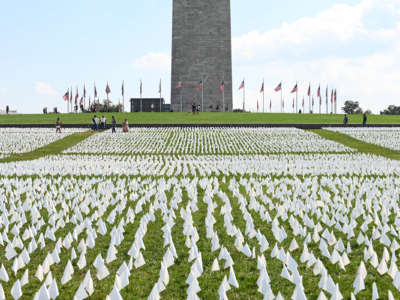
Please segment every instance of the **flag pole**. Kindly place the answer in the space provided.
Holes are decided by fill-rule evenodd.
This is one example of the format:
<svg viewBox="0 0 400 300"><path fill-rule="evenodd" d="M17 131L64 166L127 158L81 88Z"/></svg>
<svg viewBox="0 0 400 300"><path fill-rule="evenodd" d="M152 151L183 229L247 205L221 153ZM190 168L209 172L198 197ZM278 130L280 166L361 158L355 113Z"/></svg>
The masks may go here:
<svg viewBox="0 0 400 300"><path fill-rule="evenodd" d="M320 94L319 105L319 114L323 113L322 112L322 97Z"/></svg>
<svg viewBox="0 0 400 300"><path fill-rule="evenodd" d="M337 114L337 91L335 88L334 96L335 110L335 114Z"/></svg>
<svg viewBox="0 0 400 300"><path fill-rule="evenodd" d="M283 95L282 91L283 87L281 85L281 91L280 89L281 95L281 113L285 112L283 110Z"/></svg>
<svg viewBox="0 0 400 300"><path fill-rule="evenodd" d="M201 107L201 111L204 112L204 80L202 77L202 94Z"/></svg>
<svg viewBox="0 0 400 300"><path fill-rule="evenodd" d="M245 83L245 79L242 81L244 82L243 93L243 112L245 112L246 103L245 100L245 90L246 88Z"/></svg>
<svg viewBox="0 0 400 300"><path fill-rule="evenodd" d="M296 95L296 108L295 113L299 112L298 111L298 86L297 86ZM297 82L296 84L297 85Z"/></svg>
<svg viewBox="0 0 400 300"><path fill-rule="evenodd" d="M326 114L330 113L329 112L329 108L328 95L328 87L327 85L326 92Z"/></svg>
<svg viewBox="0 0 400 300"><path fill-rule="evenodd" d="M222 100L223 106L222 111L225 112L225 99L224 95L225 91L225 85L222 92Z"/></svg>
<svg viewBox="0 0 400 300"><path fill-rule="evenodd" d="M73 98L72 94L72 90L73 90L71 85L71 90L70 103L70 107L69 112L72 113L72 98Z"/></svg>
<svg viewBox="0 0 400 300"><path fill-rule="evenodd" d="M337 113L337 90L335 90L335 97L336 111L336 115Z"/></svg>
<svg viewBox="0 0 400 300"><path fill-rule="evenodd" d="M85 109L86 101L86 92L85 83L84 85L84 99L83 106L83 110ZM84 111L81 112L83 113Z"/></svg>
<svg viewBox="0 0 400 300"><path fill-rule="evenodd" d="M67 106L67 114L69 111L69 99L70 97L68 92Z"/></svg>
<svg viewBox="0 0 400 300"><path fill-rule="evenodd" d="M263 80L263 113L265 113L265 92L264 79Z"/></svg>
<svg viewBox="0 0 400 300"><path fill-rule="evenodd" d="M319 114L321 114L322 110L322 98L321 91L320 89L319 103Z"/></svg>

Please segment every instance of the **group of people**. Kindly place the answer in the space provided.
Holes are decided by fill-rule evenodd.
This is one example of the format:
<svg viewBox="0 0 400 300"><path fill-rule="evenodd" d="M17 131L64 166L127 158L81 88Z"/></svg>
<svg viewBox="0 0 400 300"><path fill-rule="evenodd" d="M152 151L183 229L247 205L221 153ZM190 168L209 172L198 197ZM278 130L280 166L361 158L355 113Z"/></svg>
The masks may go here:
<svg viewBox="0 0 400 300"><path fill-rule="evenodd" d="M107 128L107 120L104 115L99 119L96 114L92 119L92 127L93 131L104 130L108 129ZM127 119L125 119L122 124L122 132L126 133L129 132L129 124ZM61 133L61 131L62 123L60 118L59 116L56 120L56 133ZM112 133L116 133L117 122L114 116L112 116L111 126L112 132Z"/></svg>
<svg viewBox="0 0 400 300"><path fill-rule="evenodd" d="M107 120L105 116L104 115L99 119L96 114L92 119L92 129L95 131L102 130L106 130L107 128ZM125 119L122 124L122 132L126 133L129 132L129 124L127 119ZM117 122L114 116L112 116L111 125L112 133L116 133ZM62 123L59 117L58 117L56 121L56 133L61 133L61 129ZM200 105L195 105L193 102L192 107L192 113L195 114L200 112ZM367 127L367 115L365 112L363 115L363 127ZM347 126L349 121L347 113L346 115L345 113L343 123L346 127Z"/></svg>
<svg viewBox="0 0 400 300"><path fill-rule="evenodd" d="M92 127L94 131L98 131L99 129L104 130L108 129L107 128L107 120L104 115L99 119L95 114L94 117L92 119L93 127ZM125 119L122 124L122 132L126 133L129 132L129 124L127 119ZM117 122L114 116L112 116L111 125L112 133L116 133Z"/></svg>
<svg viewBox="0 0 400 300"><path fill-rule="evenodd" d="M365 113L363 113L363 119L362 123L363 127L366 127L367 125L367 114ZM349 121L347 113L346 115L345 113L343 123L346 127L347 126Z"/></svg>
<svg viewBox="0 0 400 300"><path fill-rule="evenodd" d="M192 103L192 113L195 114L199 114L201 108L200 104L196 105L195 103Z"/></svg>

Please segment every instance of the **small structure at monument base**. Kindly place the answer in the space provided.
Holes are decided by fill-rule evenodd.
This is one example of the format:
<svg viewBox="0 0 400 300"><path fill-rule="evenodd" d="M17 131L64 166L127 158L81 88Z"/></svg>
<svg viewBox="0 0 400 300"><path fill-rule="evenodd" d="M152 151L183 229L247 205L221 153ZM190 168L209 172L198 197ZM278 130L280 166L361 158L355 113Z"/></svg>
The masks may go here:
<svg viewBox="0 0 400 300"><path fill-rule="evenodd" d="M132 98L131 100L130 98L131 108L130 112L169 112L171 111L170 106L171 108L170 104L166 104L164 98ZM160 108L160 104L161 106L161 111Z"/></svg>

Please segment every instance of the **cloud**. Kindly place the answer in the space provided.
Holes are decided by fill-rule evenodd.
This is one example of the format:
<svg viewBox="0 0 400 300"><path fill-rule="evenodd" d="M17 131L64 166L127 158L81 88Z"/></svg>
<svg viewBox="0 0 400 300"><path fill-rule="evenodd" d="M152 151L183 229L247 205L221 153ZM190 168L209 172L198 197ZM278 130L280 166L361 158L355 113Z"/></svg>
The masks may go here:
<svg viewBox="0 0 400 300"><path fill-rule="evenodd" d="M294 96L288 92L298 80L301 87L301 98L311 81L316 94L316 89L319 82L323 86L329 85L339 89L341 105L345 100L353 99L360 101L362 107L372 109L377 112L390 104L399 103L400 86L395 83L400 81L399 69L400 65L398 58L400 54L400 3L396 0L365 0L356 5L337 4L326 10L319 13L312 17L301 18L289 24L285 23L278 27L265 32L253 31L233 39L233 51L235 75L246 76L249 82L257 82L253 88L248 88L249 95L256 97L262 77L266 79L266 86L270 85L270 92L273 102L279 102L277 93L273 93L273 88L280 80L284 80L284 97L289 99ZM241 94L235 93L236 102L240 103ZM256 106L256 98L250 99L254 110ZM373 22L374 18L380 22Z"/></svg>
<svg viewBox="0 0 400 300"><path fill-rule="evenodd" d="M152 71L156 70L161 71L169 71L171 67L171 56L167 54L158 52L151 52L137 59L133 62L133 66L135 69L139 69L148 71Z"/></svg>
<svg viewBox="0 0 400 300"><path fill-rule="evenodd" d="M278 28L264 32L252 31L242 36L233 39L233 51L235 58L241 61L250 61L261 58L272 59L283 59L287 60L308 59L329 55L336 56L356 57L362 55L367 55L376 50L383 49L398 39L399 30L395 26L400 16L389 4L395 5L395 0L366 0L356 5L336 4L329 9L321 12L314 16L301 18L290 24L284 23ZM378 14L378 8L380 18L386 21L379 21L386 26L370 23L374 14ZM390 24L392 28L386 28Z"/></svg>
<svg viewBox="0 0 400 300"><path fill-rule="evenodd" d="M35 91L40 95L45 96L57 96L58 94L58 92L47 83L41 82L35 82L34 87Z"/></svg>

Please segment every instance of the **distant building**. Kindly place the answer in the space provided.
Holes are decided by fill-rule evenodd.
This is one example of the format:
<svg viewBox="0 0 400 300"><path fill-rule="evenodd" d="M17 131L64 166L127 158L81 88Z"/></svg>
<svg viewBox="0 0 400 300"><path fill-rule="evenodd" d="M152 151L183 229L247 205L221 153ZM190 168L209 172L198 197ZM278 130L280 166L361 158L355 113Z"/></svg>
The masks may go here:
<svg viewBox="0 0 400 300"><path fill-rule="evenodd" d="M160 98L132 98L131 100L130 98L131 108L131 112L160 112L160 103L161 105L161 112L170 112L170 108L171 106L170 104L166 104L164 98L163 99L162 97L160 102Z"/></svg>

